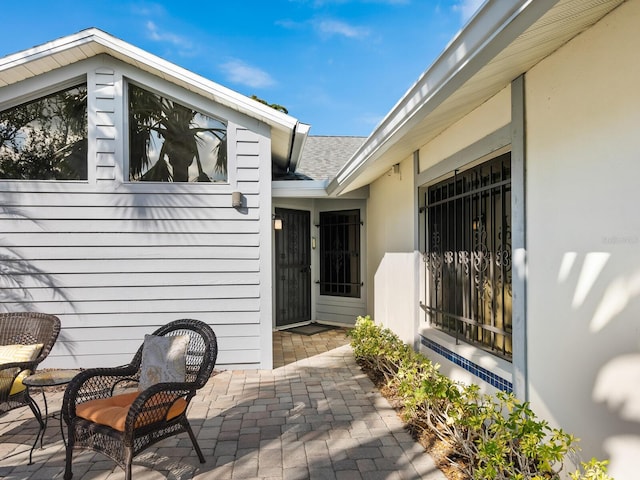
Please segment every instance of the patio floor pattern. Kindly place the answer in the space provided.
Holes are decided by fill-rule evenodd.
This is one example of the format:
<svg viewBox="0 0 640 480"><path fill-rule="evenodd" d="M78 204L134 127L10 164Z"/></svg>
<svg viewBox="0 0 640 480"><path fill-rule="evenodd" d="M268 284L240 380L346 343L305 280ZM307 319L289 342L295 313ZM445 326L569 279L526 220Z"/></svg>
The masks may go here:
<svg viewBox="0 0 640 480"><path fill-rule="evenodd" d="M444 474L435 467L432 459L409 435L395 412L357 365L343 329L335 329L308 337L286 332L274 332L274 363L278 366L272 370L223 371L213 377L191 402L189 418L207 461L201 465L186 434L167 439L150 448L134 459L133 476L135 480L171 479L292 480L319 479L360 480L399 480L410 479L445 480ZM49 420L43 447L34 449L32 465L28 465L29 450L37 432L37 423L28 408L22 408L0 417L0 477L9 480L29 480L61 479L64 471L64 450L58 420ZM92 452L76 451L74 455L74 480L119 480L124 478L123 470L106 457ZM49 392L47 396L51 413L59 410L62 392ZM41 403L42 397L37 393L36 400Z"/></svg>

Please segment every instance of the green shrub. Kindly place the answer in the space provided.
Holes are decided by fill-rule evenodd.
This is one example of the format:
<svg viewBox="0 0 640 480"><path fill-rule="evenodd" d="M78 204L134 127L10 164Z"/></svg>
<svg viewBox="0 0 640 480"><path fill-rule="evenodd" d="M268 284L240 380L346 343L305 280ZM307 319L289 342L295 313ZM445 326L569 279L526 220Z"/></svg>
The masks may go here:
<svg viewBox="0 0 640 480"><path fill-rule="evenodd" d="M403 420L417 430L426 429L451 446L454 455L463 460L460 464L468 477L477 480L559 480L566 457L576 454L578 440L560 429L551 428L546 421L537 419L528 402L520 402L513 394L502 392L493 395L481 394L478 385L463 385L439 373L439 366L404 343L390 330L376 324L368 317L358 317L355 328L349 332L355 357L364 366L382 376L401 399ZM607 474L607 462L593 459L569 475L572 480L613 480Z"/></svg>

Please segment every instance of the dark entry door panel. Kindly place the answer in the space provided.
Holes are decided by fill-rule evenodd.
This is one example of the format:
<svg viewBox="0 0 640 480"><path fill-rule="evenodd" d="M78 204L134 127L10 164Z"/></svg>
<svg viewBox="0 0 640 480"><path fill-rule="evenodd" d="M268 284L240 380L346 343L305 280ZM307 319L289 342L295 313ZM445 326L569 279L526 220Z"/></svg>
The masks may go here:
<svg viewBox="0 0 640 480"><path fill-rule="evenodd" d="M276 326L280 327L311 320L311 288L310 225L310 212L290 209L276 208L274 213L282 219L282 230L275 230L275 245L276 263L275 267L276 281Z"/></svg>

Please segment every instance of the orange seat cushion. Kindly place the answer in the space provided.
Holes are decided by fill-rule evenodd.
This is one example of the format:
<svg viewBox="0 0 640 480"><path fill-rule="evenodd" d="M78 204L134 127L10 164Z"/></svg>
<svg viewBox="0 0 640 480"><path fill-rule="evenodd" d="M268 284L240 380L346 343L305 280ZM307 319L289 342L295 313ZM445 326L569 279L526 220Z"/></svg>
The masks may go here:
<svg viewBox="0 0 640 480"><path fill-rule="evenodd" d="M93 400L81 403L76 406L76 412L77 416L95 423L108 426L118 431L124 431L126 418L129 410L132 404L141 392L136 391L107 398ZM178 398L170 408L166 416L166 420L171 420L184 412L187 406L187 401L183 398ZM151 418L145 417L137 420L136 428L151 423L158 420Z"/></svg>

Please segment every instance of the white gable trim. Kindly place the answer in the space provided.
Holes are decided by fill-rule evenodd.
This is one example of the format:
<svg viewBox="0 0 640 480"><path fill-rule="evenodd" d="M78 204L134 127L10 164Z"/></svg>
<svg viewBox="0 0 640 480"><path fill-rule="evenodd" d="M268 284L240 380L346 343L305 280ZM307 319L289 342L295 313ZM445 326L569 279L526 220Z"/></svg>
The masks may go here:
<svg viewBox="0 0 640 480"><path fill-rule="evenodd" d="M298 158L291 155L299 155L310 126L301 123L295 118L245 96L114 37L98 29L91 28L15 54L0 58L0 87L11 85L59 68L102 54L106 54L189 90L268 125L272 129L272 160L285 168L297 165Z"/></svg>
<svg viewBox="0 0 640 480"><path fill-rule="evenodd" d="M94 56L100 53L106 53L131 63L144 70L151 71L162 78L177 80L191 85L217 102L251 116L272 126L278 126L290 129L295 128L298 122L295 118L253 100L141 49L116 38L98 29L91 28L0 59L0 73L20 67L29 70L32 63L64 53L68 63L74 63L80 59ZM33 71L31 76L41 73ZM4 81L0 80L0 84L8 84ZM58 59L57 64L62 65Z"/></svg>

